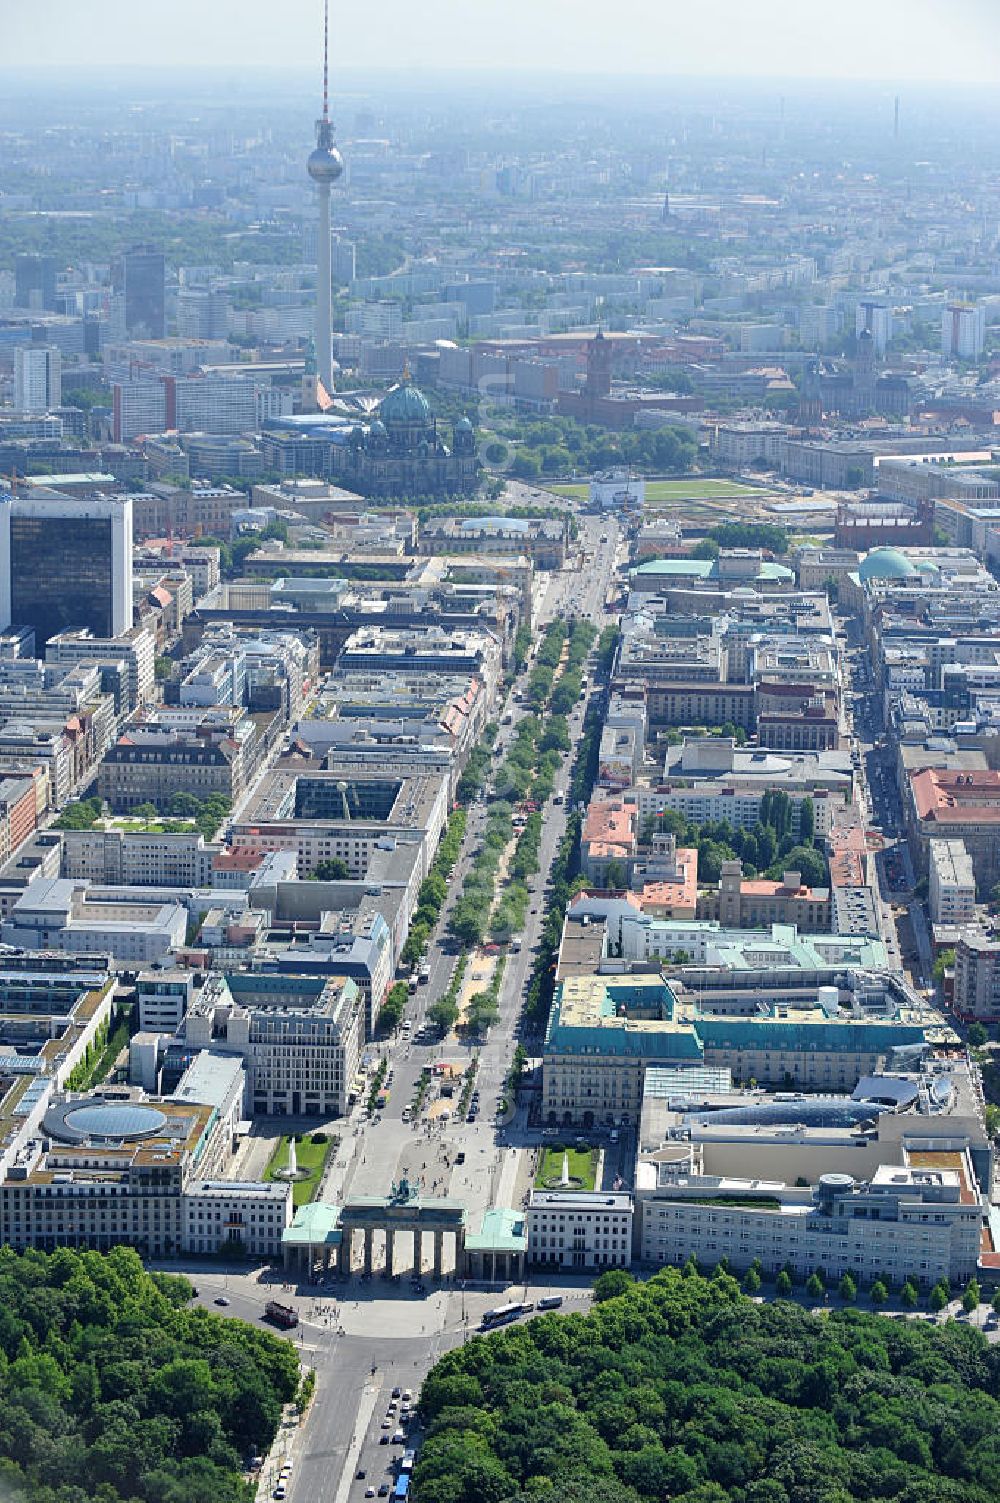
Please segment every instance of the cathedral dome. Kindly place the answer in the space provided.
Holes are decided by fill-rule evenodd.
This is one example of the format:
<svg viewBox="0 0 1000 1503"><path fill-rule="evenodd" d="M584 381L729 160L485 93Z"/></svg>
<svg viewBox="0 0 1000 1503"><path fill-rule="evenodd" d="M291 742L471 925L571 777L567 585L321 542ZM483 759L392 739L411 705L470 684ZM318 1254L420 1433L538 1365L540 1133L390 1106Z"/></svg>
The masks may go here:
<svg viewBox="0 0 1000 1503"><path fill-rule="evenodd" d="M912 562L902 552L890 547L882 547L869 552L860 564L859 575L862 581L870 579L901 579L910 577L917 572Z"/></svg>
<svg viewBox="0 0 1000 1503"><path fill-rule="evenodd" d="M431 416L428 402L421 392L406 380L391 389L380 405L379 416L385 424L406 424L429 423Z"/></svg>

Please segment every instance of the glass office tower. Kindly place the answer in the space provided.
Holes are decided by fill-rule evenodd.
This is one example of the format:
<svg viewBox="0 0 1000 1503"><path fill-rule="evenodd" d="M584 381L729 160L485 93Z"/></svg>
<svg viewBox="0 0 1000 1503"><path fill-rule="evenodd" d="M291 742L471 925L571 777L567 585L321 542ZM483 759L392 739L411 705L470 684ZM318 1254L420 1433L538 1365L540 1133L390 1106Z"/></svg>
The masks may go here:
<svg viewBox="0 0 1000 1503"><path fill-rule="evenodd" d="M67 630L87 629L103 639L120 635L132 626L132 504L129 497L72 498L47 490L24 496L0 492L0 628L15 624L34 628L39 655L50 637Z"/></svg>

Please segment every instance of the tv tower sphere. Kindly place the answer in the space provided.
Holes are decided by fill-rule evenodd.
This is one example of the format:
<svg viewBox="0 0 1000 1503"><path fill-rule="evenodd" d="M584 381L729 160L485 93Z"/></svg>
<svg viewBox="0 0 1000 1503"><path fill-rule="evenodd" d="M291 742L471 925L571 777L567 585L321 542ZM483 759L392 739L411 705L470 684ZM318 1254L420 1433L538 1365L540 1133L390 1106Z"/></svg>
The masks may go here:
<svg viewBox="0 0 1000 1503"><path fill-rule="evenodd" d="M318 183L331 184L341 177L344 170L343 158L332 140L325 142L320 138L320 142L307 159L307 170L310 177ZM329 125L329 122L321 121L320 126Z"/></svg>

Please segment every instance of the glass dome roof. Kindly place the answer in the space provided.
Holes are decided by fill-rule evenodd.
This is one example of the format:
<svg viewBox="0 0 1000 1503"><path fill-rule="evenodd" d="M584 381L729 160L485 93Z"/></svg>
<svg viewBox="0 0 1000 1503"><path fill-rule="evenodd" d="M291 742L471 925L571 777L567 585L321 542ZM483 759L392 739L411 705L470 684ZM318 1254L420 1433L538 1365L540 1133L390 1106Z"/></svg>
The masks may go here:
<svg viewBox="0 0 1000 1503"><path fill-rule="evenodd" d="M846 1128L871 1122L889 1107L881 1103L872 1101L859 1102L846 1097L802 1097L789 1100L762 1102L758 1104L689 1113L683 1119L685 1126L722 1126L759 1125Z"/></svg>
<svg viewBox="0 0 1000 1503"><path fill-rule="evenodd" d="M163 1112L151 1106L132 1103L99 1102L82 1105L71 1110L65 1116L65 1125L76 1133L92 1138L117 1139L149 1136L161 1129L167 1120Z"/></svg>

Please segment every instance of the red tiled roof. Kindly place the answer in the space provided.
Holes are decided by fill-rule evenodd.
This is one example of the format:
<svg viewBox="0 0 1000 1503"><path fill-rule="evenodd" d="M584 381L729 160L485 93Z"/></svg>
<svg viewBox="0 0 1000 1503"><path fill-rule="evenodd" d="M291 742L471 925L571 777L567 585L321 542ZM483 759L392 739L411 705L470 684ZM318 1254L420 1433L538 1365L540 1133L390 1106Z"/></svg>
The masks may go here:
<svg viewBox="0 0 1000 1503"><path fill-rule="evenodd" d="M957 823L1000 823L1000 772L993 770L960 771L948 769L928 768L911 775L911 787L918 818L942 824Z"/></svg>

